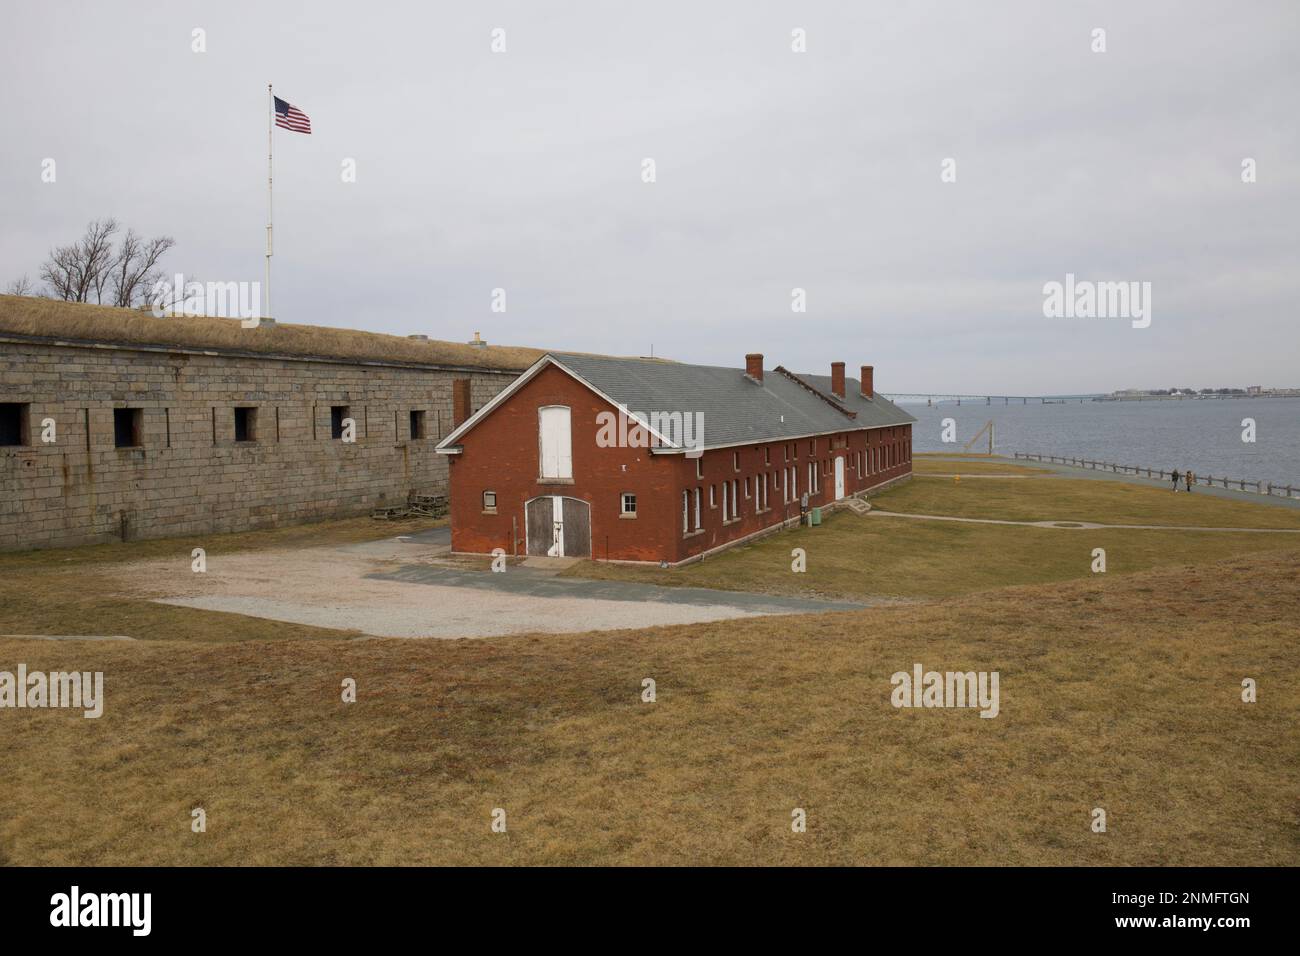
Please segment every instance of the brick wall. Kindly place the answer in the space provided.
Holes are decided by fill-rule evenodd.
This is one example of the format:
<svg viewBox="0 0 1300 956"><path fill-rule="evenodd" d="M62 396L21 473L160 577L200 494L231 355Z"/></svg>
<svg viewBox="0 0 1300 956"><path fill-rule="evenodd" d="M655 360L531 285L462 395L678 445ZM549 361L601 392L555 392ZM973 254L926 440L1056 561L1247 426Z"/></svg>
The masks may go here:
<svg viewBox="0 0 1300 956"><path fill-rule="evenodd" d="M697 460L678 455L652 455L647 448L599 448L596 443L599 413L617 410L561 370L548 366L464 437L462 454L450 456L453 551L483 554L500 547L508 554L525 554L525 502L542 495L559 495L590 503L592 556L598 559L676 562L690 558L771 527L799 514L798 499L783 501L783 483L769 485L767 509L759 513L754 497L759 479L793 466L798 469L798 494L807 490L807 463L814 458L822 463L822 484L810 500L810 507L823 506L834 500L834 457L846 456L845 495L860 494L911 474L911 425L818 437L815 454L809 451L808 439L798 440L797 457L786 460L787 441L708 451L697 461L703 477L696 478ZM571 409L573 481L539 480L538 409L547 405L565 405ZM737 480L741 489L740 517L723 522L720 482ZM620 517L623 492L637 495L637 517ZM682 492L691 492L690 531L683 533ZM701 489L701 519L698 531L694 526L694 490ZM484 512L483 492L495 493L496 513ZM857 470L857 452L862 452L863 469ZM736 471L734 453L739 455L740 468ZM710 488L717 488L710 506Z"/></svg>
<svg viewBox="0 0 1300 956"><path fill-rule="evenodd" d="M477 409L513 380L515 373L481 369L461 370L133 348L39 344L0 337L0 403L26 403L29 444L0 447L0 549L59 546L245 529L365 513L375 506L404 503L409 492L446 493L447 462L432 449L451 429L453 380L468 379L472 409ZM142 447L115 448L114 408L141 408ZM356 442L350 445L331 437L332 405L347 405L356 424ZM235 406L256 406L255 441L235 441ZM410 411L425 411L426 439L410 438ZM42 420L55 420L56 442L42 443Z"/></svg>

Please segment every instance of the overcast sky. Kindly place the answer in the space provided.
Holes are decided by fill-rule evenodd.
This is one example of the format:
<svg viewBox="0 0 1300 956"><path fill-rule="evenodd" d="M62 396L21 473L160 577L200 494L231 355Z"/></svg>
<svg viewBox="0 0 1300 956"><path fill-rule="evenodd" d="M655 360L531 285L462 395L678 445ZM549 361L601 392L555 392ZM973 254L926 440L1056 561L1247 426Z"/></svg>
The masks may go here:
<svg viewBox="0 0 1300 956"><path fill-rule="evenodd" d="M74 239L88 219L112 215L141 232L176 237L166 265L208 280L260 280L263 273L268 83L312 118L312 136L276 130L274 314L280 320L467 341L478 330L487 341L741 366L747 350L797 370L821 372L834 360L874 364L881 391L1053 393L1178 385L1300 385L1300 135L1300 6L1297 2L705 2L252 3L225 1L8 4L0 25L0 284L37 269L49 246ZM1127 319L1045 319L1043 285L1069 273L1086 280L1152 282L1152 325L1136 330ZM56 159L57 182L41 183L42 159ZM1257 183L1242 183L1242 159L1257 161ZM491 312L492 289L505 288L507 312ZM941 162L956 159L957 182L941 182ZM806 289L807 312L791 311L793 288ZM344 158L356 159L356 183L340 181ZM493 28L505 30L506 53L491 53ZM206 53L191 52L193 29L206 30ZM792 52L792 30L806 30L806 53ZM657 182L642 182L643 159L654 159ZM1096 27L1105 28L1106 53L1092 52Z"/></svg>

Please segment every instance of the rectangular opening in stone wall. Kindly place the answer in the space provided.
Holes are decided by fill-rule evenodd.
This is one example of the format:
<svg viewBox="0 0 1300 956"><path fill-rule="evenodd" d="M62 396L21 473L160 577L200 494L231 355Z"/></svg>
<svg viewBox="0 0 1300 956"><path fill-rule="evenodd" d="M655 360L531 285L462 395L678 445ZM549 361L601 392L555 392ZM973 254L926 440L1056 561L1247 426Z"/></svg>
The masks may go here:
<svg viewBox="0 0 1300 956"><path fill-rule="evenodd" d="M239 442L256 442L257 407L234 407L234 418L235 440Z"/></svg>
<svg viewBox="0 0 1300 956"><path fill-rule="evenodd" d="M114 435L115 447L120 448L140 447L143 443L143 409L137 408L118 408L113 410L114 414Z"/></svg>
<svg viewBox="0 0 1300 956"><path fill-rule="evenodd" d="M341 439L343 435L343 423L345 419L350 418L350 406L344 405L338 405L336 406L331 406L331 437L334 439Z"/></svg>
<svg viewBox="0 0 1300 956"><path fill-rule="evenodd" d="M277 443L280 441L280 410L278 406L275 409L275 439Z"/></svg>
<svg viewBox="0 0 1300 956"><path fill-rule="evenodd" d="M27 403L0 403L0 446L13 446L28 445L30 441L29 410L31 406Z"/></svg>
<svg viewBox="0 0 1300 956"><path fill-rule="evenodd" d="M166 447L171 447L170 422L170 410L165 408L164 410L165 424L165 439Z"/></svg>
<svg viewBox="0 0 1300 956"><path fill-rule="evenodd" d="M422 410L411 410L409 414L410 422L410 437L413 439L426 439L426 412Z"/></svg>

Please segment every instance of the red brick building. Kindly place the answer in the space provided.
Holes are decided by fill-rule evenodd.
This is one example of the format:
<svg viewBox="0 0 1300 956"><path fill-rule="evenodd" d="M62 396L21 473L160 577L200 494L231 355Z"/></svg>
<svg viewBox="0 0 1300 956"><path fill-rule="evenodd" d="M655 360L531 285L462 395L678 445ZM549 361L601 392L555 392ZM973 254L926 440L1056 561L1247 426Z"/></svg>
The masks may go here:
<svg viewBox="0 0 1300 956"><path fill-rule="evenodd" d="M843 363L834 363L829 376L795 374L781 368L764 371L762 355L748 355L745 370L649 360L549 353L440 442L437 452L450 456L450 506L453 552L578 556L606 560L681 563L799 520L803 495L810 509L869 492L911 476L911 416L874 392L871 366L862 366L861 379L845 378Z"/></svg>

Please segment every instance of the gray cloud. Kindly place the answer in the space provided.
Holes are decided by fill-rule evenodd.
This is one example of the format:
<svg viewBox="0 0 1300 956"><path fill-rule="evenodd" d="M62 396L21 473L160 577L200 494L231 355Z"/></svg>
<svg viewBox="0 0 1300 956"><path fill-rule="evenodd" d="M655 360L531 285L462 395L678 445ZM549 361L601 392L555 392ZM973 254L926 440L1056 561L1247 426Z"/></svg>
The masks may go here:
<svg viewBox="0 0 1300 956"><path fill-rule="evenodd" d="M275 314L284 320L499 342L637 354L738 366L749 349L791 367L820 371L832 360L875 363L881 389L1084 391L1143 385L1295 384L1299 192L1296 113L1298 9L1293 2L888 4L700 3L287 4L142 2L9 9L0 43L4 136L0 144L0 281L34 270L47 248L103 214L179 240L168 264L210 279L261 279L265 210L266 82L312 116L312 137L276 131ZM1134 331L1126 321L1043 319L1041 286L1065 276L1153 282L1154 324ZM41 158L58 160L58 184L39 183ZM1258 159L1259 183L1240 183L1242 157ZM939 183L939 161L956 157L958 183ZM807 289L809 313L790 313L790 289ZM491 28L507 30L508 54L489 53ZM492 288L507 288L509 312L489 312ZM807 29L808 53L790 53L791 28ZM1090 30L1107 29L1108 53L1090 53ZM191 28L207 29L208 53L190 52ZM358 183L340 183L342 158L357 159ZM658 183L640 182L641 158L656 159Z"/></svg>

